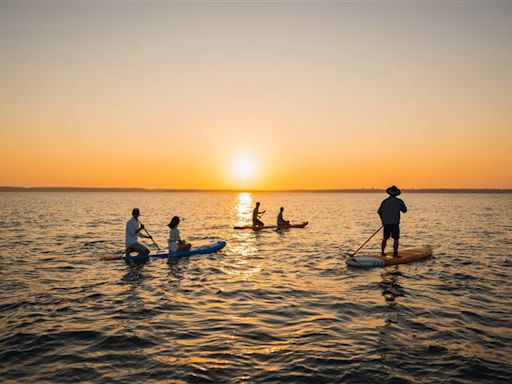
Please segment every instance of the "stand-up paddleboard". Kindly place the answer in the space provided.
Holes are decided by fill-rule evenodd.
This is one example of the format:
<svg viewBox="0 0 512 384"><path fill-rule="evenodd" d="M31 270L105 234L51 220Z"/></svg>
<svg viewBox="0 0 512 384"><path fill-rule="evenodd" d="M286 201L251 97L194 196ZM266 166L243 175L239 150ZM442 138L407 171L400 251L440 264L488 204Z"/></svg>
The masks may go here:
<svg viewBox="0 0 512 384"><path fill-rule="evenodd" d="M425 246L420 248L399 250L399 257L393 257L392 255L382 256L359 256L349 257L346 261L347 265L355 267L381 267L399 264L404 264L427 258L433 255L431 246Z"/></svg>
<svg viewBox="0 0 512 384"><path fill-rule="evenodd" d="M126 261L144 261L150 258L164 258L187 257L193 255L206 254L213 253L218 251L226 246L226 241L219 241L214 243L208 244L202 246L194 247L187 251L181 251L174 253L164 253L145 255L129 256L125 256L124 259Z"/></svg>
<svg viewBox="0 0 512 384"><path fill-rule="evenodd" d="M238 230L241 229L263 230L261 229L276 229L279 227L276 225L270 225L268 226L236 226L233 228ZM282 227L283 229L292 228L304 228L307 224L308 226L308 222L303 222L299 224L292 224L288 226L284 227Z"/></svg>

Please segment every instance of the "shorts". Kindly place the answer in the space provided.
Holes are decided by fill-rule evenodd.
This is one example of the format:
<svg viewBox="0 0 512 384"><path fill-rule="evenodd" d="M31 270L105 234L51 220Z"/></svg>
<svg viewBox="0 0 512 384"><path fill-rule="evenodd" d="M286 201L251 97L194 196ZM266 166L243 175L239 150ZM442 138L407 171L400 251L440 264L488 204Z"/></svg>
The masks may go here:
<svg viewBox="0 0 512 384"><path fill-rule="evenodd" d="M149 249L143 245L139 243L135 243L133 244L127 248L126 254L128 254L132 252L135 252L139 254L149 254Z"/></svg>
<svg viewBox="0 0 512 384"><path fill-rule="evenodd" d="M400 237L400 231L399 224L385 224L384 227L384 239L388 239L391 237L394 239L399 239Z"/></svg>

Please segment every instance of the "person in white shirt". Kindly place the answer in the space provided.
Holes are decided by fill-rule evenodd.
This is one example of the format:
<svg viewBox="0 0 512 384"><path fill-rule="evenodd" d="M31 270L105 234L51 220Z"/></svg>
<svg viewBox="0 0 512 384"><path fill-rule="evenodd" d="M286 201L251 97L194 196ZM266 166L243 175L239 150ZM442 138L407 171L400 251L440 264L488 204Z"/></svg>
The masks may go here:
<svg viewBox="0 0 512 384"><path fill-rule="evenodd" d="M179 216L174 216L170 222L167 226L170 227L169 242L169 253L175 253L181 251L187 251L191 248L191 244L186 242L180 238L180 233L178 227L180 220Z"/></svg>
<svg viewBox="0 0 512 384"><path fill-rule="evenodd" d="M149 249L142 244L137 241L138 237L151 239L152 237L148 235L148 236L141 233L145 226L139 223L138 218L140 215L140 211L137 207L132 210L132 217L126 224L125 239L126 253L128 256L131 252L135 252L140 255L147 255L150 253Z"/></svg>

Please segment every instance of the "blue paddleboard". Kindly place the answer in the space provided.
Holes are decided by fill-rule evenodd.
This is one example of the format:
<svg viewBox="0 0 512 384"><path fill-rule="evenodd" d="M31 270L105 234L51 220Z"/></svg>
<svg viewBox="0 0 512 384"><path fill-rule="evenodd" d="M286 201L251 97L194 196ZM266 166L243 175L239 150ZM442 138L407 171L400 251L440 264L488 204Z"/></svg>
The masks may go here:
<svg viewBox="0 0 512 384"><path fill-rule="evenodd" d="M147 255L127 256L123 257L125 261L145 261L150 258L164 258L187 257L193 255L214 253L218 251L226 246L226 241L219 241L214 243L208 244L202 246L194 247L187 251L182 251L174 253L160 253Z"/></svg>

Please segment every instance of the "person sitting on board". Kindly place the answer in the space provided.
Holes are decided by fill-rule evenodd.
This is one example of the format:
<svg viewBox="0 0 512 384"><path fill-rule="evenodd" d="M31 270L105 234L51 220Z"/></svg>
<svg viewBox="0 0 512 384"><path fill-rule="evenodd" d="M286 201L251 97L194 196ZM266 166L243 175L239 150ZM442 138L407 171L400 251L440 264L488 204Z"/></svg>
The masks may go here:
<svg viewBox="0 0 512 384"><path fill-rule="evenodd" d="M393 185L386 190L386 191L390 196L382 202L377 212L379 214L384 229L383 234L383 238L381 246L381 255L385 256L385 250L387 241L391 236L394 240L393 249L393 256L398 258L398 252L400 232L399 224L400 222L400 212L407 213L407 208L403 200L396 197L401 194L400 189Z"/></svg>
<svg viewBox="0 0 512 384"><path fill-rule="evenodd" d="M284 208L282 207L281 206L277 219L277 225L278 229L288 228L290 225L290 221L286 220L284 220L283 215Z"/></svg>
<svg viewBox="0 0 512 384"><path fill-rule="evenodd" d="M132 217L126 224L125 239L125 243L126 249L125 254L128 255L132 252L135 252L139 255L148 255L150 252L148 248L138 242L138 237L151 239L151 236L146 236L140 232L144 229L144 225L139 222L138 218L140 215L140 211L137 207L132 210Z"/></svg>
<svg viewBox="0 0 512 384"><path fill-rule="evenodd" d="M170 222L167 226L170 227L169 242L169 253L175 253L181 251L187 251L191 248L191 244L181 240L179 231L178 226L180 222L180 218L178 216L174 216Z"/></svg>
<svg viewBox="0 0 512 384"><path fill-rule="evenodd" d="M253 226L257 227L261 227L265 225L264 224L260 219L259 221L259 217L265 213L266 211L259 212L259 210L260 202L256 202L256 205L253 211L253 216L252 218L253 222Z"/></svg>

